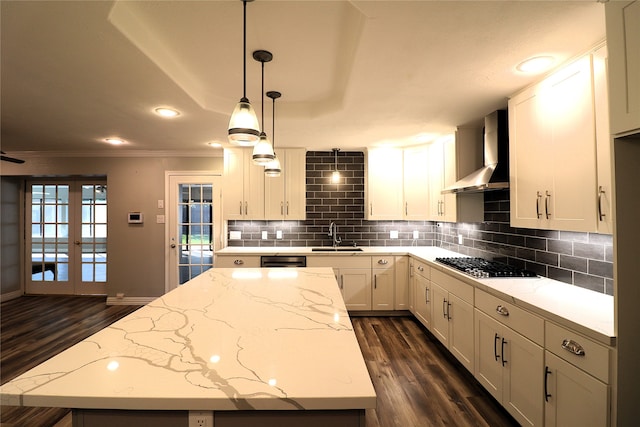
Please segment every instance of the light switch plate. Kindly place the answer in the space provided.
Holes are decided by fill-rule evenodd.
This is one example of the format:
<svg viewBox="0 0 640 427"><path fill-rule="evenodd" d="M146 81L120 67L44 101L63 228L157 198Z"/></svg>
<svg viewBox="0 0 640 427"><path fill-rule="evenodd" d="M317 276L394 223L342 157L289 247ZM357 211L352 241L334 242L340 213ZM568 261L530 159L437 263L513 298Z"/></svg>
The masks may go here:
<svg viewBox="0 0 640 427"><path fill-rule="evenodd" d="M393 239L398 239L398 231L396 230L391 230L390 233L390 238Z"/></svg>
<svg viewBox="0 0 640 427"><path fill-rule="evenodd" d="M157 201L157 208L160 209L164 209L164 200L160 199L158 200Z"/></svg>
<svg viewBox="0 0 640 427"><path fill-rule="evenodd" d="M229 239L232 240L240 240L241 238L241 232L239 231L230 231L229 234Z"/></svg>
<svg viewBox="0 0 640 427"><path fill-rule="evenodd" d="M262 231L262 239L264 240L268 239L268 232L266 231Z"/></svg>
<svg viewBox="0 0 640 427"><path fill-rule="evenodd" d="M165 216L163 215L156 215L156 223L160 224L164 224L165 222Z"/></svg>
<svg viewBox="0 0 640 427"><path fill-rule="evenodd" d="M418 239L419 237L419 232L418 230L414 230L413 233L413 239Z"/></svg>
<svg viewBox="0 0 640 427"><path fill-rule="evenodd" d="M458 234L458 244L463 244L463 236L462 234Z"/></svg>
<svg viewBox="0 0 640 427"><path fill-rule="evenodd" d="M276 233L276 238L278 239L282 239L283 237L283 235L282 230L277 230Z"/></svg>

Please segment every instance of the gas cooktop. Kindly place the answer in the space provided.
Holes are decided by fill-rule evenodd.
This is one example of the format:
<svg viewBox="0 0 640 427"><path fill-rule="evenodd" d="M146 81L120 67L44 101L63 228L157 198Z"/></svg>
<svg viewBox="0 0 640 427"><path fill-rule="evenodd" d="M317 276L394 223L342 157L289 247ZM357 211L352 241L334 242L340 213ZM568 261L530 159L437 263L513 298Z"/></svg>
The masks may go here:
<svg viewBox="0 0 640 427"><path fill-rule="evenodd" d="M504 277L538 277L535 273L531 271L518 268L501 262L488 260L482 258L466 257L450 257L446 258L435 258L436 261L463 272L477 278Z"/></svg>

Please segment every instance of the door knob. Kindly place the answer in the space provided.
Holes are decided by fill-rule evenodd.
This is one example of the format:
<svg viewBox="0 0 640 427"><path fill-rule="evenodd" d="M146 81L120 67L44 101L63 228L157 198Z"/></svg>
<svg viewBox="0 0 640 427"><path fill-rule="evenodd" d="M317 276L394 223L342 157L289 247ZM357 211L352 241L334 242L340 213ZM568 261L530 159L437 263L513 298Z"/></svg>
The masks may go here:
<svg viewBox="0 0 640 427"><path fill-rule="evenodd" d="M176 246L175 242L174 244L173 242L170 246L171 248L175 248Z"/></svg>

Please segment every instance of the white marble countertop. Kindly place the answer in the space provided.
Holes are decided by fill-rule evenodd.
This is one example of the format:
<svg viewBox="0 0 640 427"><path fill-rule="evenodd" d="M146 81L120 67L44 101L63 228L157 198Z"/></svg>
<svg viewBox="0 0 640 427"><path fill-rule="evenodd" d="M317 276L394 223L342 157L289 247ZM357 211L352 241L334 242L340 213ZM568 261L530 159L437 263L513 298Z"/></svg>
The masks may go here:
<svg viewBox="0 0 640 427"><path fill-rule="evenodd" d="M411 247L361 247L362 251L356 252L313 252L307 247L289 247L285 248L271 247L227 247L216 253L226 255L279 255L300 254L317 256L330 255L334 256L391 255L410 255L428 263L432 267L446 272L465 282L540 315L561 325L570 328L604 344L612 346L616 344L614 325L614 297L543 277L533 278L505 278L477 279L436 262L434 258L466 256L461 254L437 247Z"/></svg>
<svg viewBox="0 0 640 427"><path fill-rule="evenodd" d="M330 268L284 269L218 269L208 271L6 384L0 386L0 401L4 405L107 409L200 410L362 409L376 407L376 395L339 289Z"/></svg>

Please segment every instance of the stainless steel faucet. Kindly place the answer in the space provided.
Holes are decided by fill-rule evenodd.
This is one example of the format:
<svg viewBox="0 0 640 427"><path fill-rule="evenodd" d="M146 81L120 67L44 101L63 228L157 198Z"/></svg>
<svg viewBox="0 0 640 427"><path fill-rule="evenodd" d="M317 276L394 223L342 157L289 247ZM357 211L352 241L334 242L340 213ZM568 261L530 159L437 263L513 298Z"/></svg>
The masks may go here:
<svg viewBox="0 0 640 427"><path fill-rule="evenodd" d="M331 222L329 228L328 236L329 236L333 238L333 246L334 248L338 246L341 242L342 240L337 234L337 225L333 222Z"/></svg>

